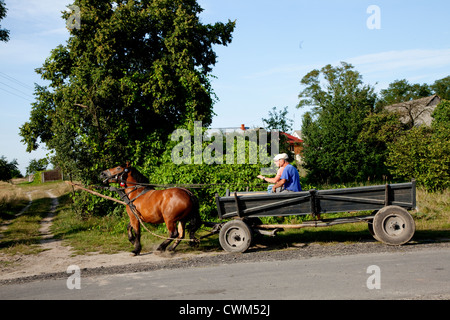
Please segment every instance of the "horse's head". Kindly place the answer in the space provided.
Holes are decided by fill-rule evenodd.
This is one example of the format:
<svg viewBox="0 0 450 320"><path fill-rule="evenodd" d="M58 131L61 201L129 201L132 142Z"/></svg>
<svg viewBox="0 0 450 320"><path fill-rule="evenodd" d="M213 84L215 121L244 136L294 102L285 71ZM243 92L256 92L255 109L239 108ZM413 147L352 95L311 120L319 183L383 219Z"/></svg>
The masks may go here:
<svg viewBox="0 0 450 320"><path fill-rule="evenodd" d="M122 165L105 170L100 174L100 178L103 182L104 183L111 183L124 182L127 180L128 172L129 172L131 168L129 164L129 162L128 162L124 165Z"/></svg>

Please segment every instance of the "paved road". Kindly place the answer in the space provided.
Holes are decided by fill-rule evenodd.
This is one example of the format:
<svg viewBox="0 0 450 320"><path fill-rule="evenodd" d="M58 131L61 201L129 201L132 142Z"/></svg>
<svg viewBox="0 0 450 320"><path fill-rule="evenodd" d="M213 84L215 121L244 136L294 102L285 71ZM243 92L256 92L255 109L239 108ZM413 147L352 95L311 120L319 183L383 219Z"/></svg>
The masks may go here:
<svg viewBox="0 0 450 320"><path fill-rule="evenodd" d="M0 299L164 299L172 300L187 299L191 300L254 299L371 299L450 299L450 250L446 248L423 251L396 253L378 253L320 257L282 261L251 262L182 269L160 270L128 274L104 275L84 278L81 270L80 278L76 280L76 273L68 274L68 279L50 280L10 285L1 285L0 290Z"/></svg>

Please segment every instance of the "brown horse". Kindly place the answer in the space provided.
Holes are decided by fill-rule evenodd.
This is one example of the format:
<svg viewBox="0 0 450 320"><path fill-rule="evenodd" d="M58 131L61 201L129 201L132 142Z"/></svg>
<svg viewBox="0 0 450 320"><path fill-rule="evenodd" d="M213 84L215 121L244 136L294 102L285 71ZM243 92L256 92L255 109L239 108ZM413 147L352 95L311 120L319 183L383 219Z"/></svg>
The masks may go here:
<svg viewBox="0 0 450 320"><path fill-rule="evenodd" d="M154 224L158 224L165 223L169 232L169 238L160 244L157 251L165 251L168 245L175 239L175 241L168 250L173 251L184 237L186 224L189 221L188 227L190 232L190 244L194 245L198 244L199 240L195 238L195 233L201 224L198 202L196 198L189 190L181 188L173 188L162 190L157 190L141 184L148 184L148 180L134 168L128 164L105 170L100 174L100 178L106 183L120 183L124 190L128 197L136 209L134 214L129 204L127 205L126 210L130 218L130 222L127 228L129 241L134 244L134 249L132 252L138 256L141 250L140 237L140 223L135 214L136 213L143 222ZM178 229L176 225L178 221Z"/></svg>

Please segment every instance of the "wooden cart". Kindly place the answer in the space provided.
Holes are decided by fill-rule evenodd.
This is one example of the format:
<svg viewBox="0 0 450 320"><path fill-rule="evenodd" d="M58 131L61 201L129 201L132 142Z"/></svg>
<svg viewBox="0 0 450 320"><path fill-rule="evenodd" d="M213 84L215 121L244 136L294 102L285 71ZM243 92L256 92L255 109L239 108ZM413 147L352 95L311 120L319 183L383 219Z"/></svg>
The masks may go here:
<svg viewBox="0 0 450 320"><path fill-rule="evenodd" d="M220 197L217 193L215 197L219 218L224 219L234 219L220 224L219 238L222 248L229 252L244 252L250 247L254 234L265 234L274 235L278 231L291 228L322 227L345 223L366 222L370 231L374 238L388 245L401 245L410 241L415 231L415 223L408 211L416 208L416 185L414 179L412 182L374 186L325 190L312 190L300 192L290 192L269 194L262 192L227 192L226 196ZM295 225L264 225L259 218L270 216L309 215L313 216L314 220ZM320 219L321 214L345 212L360 212L363 211L373 211L368 215L360 215L331 219Z"/></svg>

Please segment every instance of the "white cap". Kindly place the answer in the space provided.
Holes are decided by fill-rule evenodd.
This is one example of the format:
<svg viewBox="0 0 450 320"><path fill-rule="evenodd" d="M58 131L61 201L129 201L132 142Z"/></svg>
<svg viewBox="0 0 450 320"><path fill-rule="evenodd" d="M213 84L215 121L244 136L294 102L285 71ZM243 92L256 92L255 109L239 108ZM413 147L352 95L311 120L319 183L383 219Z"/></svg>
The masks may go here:
<svg viewBox="0 0 450 320"><path fill-rule="evenodd" d="M283 154L279 154L274 157L274 161L275 161L282 160L280 159L286 160L288 159L288 155L285 153L281 153Z"/></svg>

